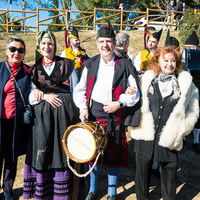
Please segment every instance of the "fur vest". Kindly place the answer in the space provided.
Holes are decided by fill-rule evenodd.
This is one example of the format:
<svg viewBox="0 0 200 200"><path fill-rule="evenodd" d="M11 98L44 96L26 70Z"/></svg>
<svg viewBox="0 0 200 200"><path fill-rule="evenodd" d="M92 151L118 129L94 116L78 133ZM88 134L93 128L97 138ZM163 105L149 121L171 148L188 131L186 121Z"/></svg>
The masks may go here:
<svg viewBox="0 0 200 200"><path fill-rule="evenodd" d="M177 79L180 89L181 95L180 93L180 98L175 106L166 123L161 132L158 144L163 147L167 148L171 150L175 150L180 151L183 145L182 138L187 135L191 132L199 116L199 95L198 90L195 86L192 81L192 76L188 72L184 71L179 71ZM138 127L130 127L130 134L133 139L138 140L151 141L155 139L155 129L154 125L153 116L150 110L149 106L148 92L151 85L152 80L156 77L152 70L148 70L142 77L141 82L142 101L141 114L141 118L140 123Z"/></svg>

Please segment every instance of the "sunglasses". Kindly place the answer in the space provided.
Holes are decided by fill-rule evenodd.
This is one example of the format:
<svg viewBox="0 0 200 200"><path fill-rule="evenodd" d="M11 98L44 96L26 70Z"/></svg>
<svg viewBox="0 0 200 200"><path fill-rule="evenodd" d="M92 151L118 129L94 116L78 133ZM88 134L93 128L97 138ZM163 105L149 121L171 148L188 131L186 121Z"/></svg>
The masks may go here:
<svg viewBox="0 0 200 200"><path fill-rule="evenodd" d="M25 53L25 48L17 48L13 46L11 46L7 49L9 49L9 51L13 53L17 51L21 54Z"/></svg>

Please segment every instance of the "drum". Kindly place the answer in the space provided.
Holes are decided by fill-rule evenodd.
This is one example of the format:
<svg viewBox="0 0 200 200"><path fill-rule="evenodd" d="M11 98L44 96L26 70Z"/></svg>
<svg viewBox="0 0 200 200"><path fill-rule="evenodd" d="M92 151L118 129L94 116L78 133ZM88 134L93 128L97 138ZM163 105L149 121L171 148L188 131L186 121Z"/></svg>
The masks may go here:
<svg viewBox="0 0 200 200"><path fill-rule="evenodd" d="M94 159L97 155L102 153L107 144L108 139L105 133L104 127L98 122L89 122L87 123L79 123L75 125L70 126L65 132L62 140L63 146L65 152L69 158L77 163L84 163Z"/></svg>

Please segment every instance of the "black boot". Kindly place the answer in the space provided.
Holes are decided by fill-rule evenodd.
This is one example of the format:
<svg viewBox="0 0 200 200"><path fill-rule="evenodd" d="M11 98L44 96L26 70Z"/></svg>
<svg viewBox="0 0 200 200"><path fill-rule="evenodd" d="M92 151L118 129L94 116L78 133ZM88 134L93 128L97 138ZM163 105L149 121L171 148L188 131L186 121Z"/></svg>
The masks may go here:
<svg viewBox="0 0 200 200"><path fill-rule="evenodd" d="M96 200L96 197L97 195L91 192L89 193L88 194L85 199L86 200Z"/></svg>

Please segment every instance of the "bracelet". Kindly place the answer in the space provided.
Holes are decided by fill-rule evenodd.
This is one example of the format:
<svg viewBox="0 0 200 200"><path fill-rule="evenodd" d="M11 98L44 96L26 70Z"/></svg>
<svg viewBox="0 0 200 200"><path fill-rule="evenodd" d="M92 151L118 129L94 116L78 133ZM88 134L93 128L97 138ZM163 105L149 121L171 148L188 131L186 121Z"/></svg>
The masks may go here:
<svg viewBox="0 0 200 200"><path fill-rule="evenodd" d="M120 104L120 108L124 107L123 106L123 103L120 101L117 102Z"/></svg>

